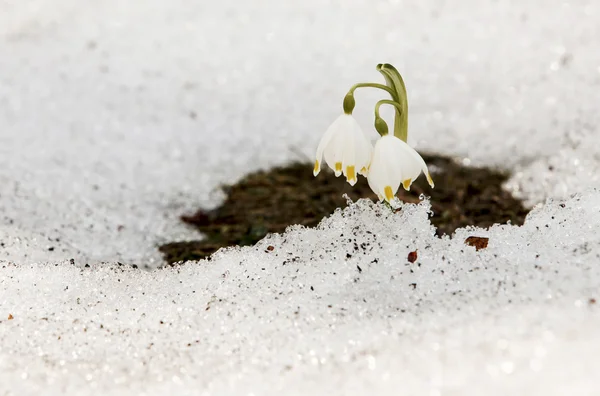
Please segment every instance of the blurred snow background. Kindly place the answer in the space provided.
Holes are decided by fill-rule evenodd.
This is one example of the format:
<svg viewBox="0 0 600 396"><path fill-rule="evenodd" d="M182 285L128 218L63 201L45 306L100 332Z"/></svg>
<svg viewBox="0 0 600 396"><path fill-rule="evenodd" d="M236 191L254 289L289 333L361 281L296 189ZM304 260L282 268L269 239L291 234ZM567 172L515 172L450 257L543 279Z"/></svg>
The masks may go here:
<svg viewBox="0 0 600 396"><path fill-rule="evenodd" d="M465 395L470 394L598 394L598 291L600 284L600 193L593 188L599 183L600 6L594 1L317 1L148 1L0 0L0 394L304 394L308 393ZM220 204L219 186L258 168L311 157L322 132L340 112L343 95L355 81L380 81L375 64L393 62L406 79L411 107L410 138L418 149L453 155L469 164L502 166L515 172L507 186L532 205L554 199L533 211L524 227L500 226L487 230L459 230L455 239L436 239L427 217L428 203L408 207L401 216L390 216L363 202L331 217L317 230L293 229L256 247L222 252L213 261L144 273L115 263L161 266L156 246L165 241L199 237L177 221L182 212ZM376 92L358 92L356 116L368 128ZM471 234L490 236L490 246L479 253L461 242ZM419 261L408 266L406 254L419 248ZM263 252L268 243L276 247L272 254Z"/></svg>

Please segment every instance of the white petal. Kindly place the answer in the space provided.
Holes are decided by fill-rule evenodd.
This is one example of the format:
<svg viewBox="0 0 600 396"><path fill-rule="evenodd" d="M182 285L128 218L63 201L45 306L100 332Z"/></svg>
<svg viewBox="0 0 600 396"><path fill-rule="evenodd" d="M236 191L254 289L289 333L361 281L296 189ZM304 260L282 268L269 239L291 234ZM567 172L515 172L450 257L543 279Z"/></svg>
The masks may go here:
<svg viewBox="0 0 600 396"><path fill-rule="evenodd" d="M349 183L352 185L356 184L358 174L366 175L367 173L372 154L373 146L360 127L355 121L354 125L350 134L348 143L346 145L344 159L343 169Z"/></svg>
<svg viewBox="0 0 600 396"><path fill-rule="evenodd" d="M349 131L346 138L342 144L343 148L342 171L348 182L352 185L356 184L357 179L356 176L355 162L356 154L356 149L357 143L355 138L354 131Z"/></svg>
<svg viewBox="0 0 600 396"><path fill-rule="evenodd" d="M382 175L383 169L380 162L376 149L373 154L373 158L368 174L367 179L369 186L374 193L382 200L383 198L382 191L383 193L382 183L383 185L383 179Z"/></svg>
<svg viewBox="0 0 600 396"><path fill-rule="evenodd" d="M382 199L382 197L390 201L397 191L400 184L400 175L398 175L400 169L398 161L394 160L394 154L397 154L392 141L393 137L389 136L384 136L378 140L375 146L368 176L369 187Z"/></svg>
<svg viewBox="0 0 600 396"><path fill-rule="evenodd" d="M422 172L423 172L427 179L429 185L433 188L434 188L434 183L431 177L426 164L422 157L413 149L412 152L413 150L414 155L419 163L420 163Z"/></svg>
<svg viewBox="0 0 600 396"><path fill-rule="evenodd" d="M398 141L402 142L400 139L396 138L392 135L382 137L382 150L381 152L384 156L382 160L387 170L383 194L389 202L391 199L390 195L395 196L401 183L404 179L404 175L405 171L403 162L401 160L401 152L397 143ZM392 194L386 189L391 188L391 193Z"/></svg>
<svg viewBox="0 0 600 396"><path fill-rule="evenodd" d="M389 201L394 197L401 183L409 190L411 184L420 174L422 170L427 177L430 184L433 188L433 183L429 175L426 164L422 158L418 153L402 140L392 135L386 135L379 139L376 144L373 153L371 164L369 169L368 178L369 185L374 192L382 199L382 197Z"/></svg>
<svg viewBox="0 0 600 396"><path fill-rule="evenodd" d="M328 166L334 171L336 176L340 176L342 173L342 167L344 148L345 142L351 128L353 117L347 114L343 114L337 118L330 128L333 128L333 134L329 143L325 148L324 153L325 160Z"/></svg>
<svg viewBox="0 0 600 396"><path fill-rule="evenodd" d="M408 151L414 160L415 166L419 166L420 171L415 174L418 176L421 170L422 171L426 177L428 182L433 189L434 185L434 184L429 173L428 168L425 162L418 152L411 147L407 145L406 144Z"/></svg>
<svg viewBox="0 0 600 396"><path fill-rule="evenodd" d="M406 189L409 189L412 183L420 174L423 171L431 187L435 187L429 174L427 166L422 157L411 147L400 139L396 139L395 144L399 153L402 153L398 157L402 163L402 181Z"/></svg>
<svg viewBox="0 0 600 396"><path fill-rule="evenodd" d="M376 142L374 149L367 177L368 184L372 191L381 199L382 196L380 187L382 182L382 175L381 152L381 147L379 143L380 139Z"/></svg>
<svg viewBox="0 0 600 396"><path fill-rule="evenodd" d="M372 145L360 127L358 123L351 115L343 114L336 119L328 129L322 139L317 150L314 172L315 176L319 173L323 158L329 167L335 172L336 176L345 175L349 183L353 185L357 182L357 173L366 174L370 163L373 149Z"/></svg>
<svg viewBox="0 0 600 396"><path fill-rule="evenodd" d="M395 152L395 160L397 163L400 170L398 174L400 181L408 191L413 181L418 177L421 171L420 163L416 161L412 153L414 150L400 139L396 138L394 142Z"/></svg>
<svg viewBox="0 0 600 396"><path fill-rule="evenodd" d="M317 149L316 156L315 164L313 172L314 176L317 176L320 171L323 157L324 150L328 147L335 133L339 128L340 120L339 116L328 128L323 136L320 141Z"/></svg>

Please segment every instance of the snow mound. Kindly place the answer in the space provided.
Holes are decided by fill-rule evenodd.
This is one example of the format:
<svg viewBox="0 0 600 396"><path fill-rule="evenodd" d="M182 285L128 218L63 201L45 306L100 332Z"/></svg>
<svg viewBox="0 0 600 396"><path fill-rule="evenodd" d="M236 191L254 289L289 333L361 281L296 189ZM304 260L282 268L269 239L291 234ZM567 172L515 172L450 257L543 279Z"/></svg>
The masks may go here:
<svg viewBox="0 0 600 396"><path fill-rule="evenodd" d="M207 3L184 0L104 1L84 4L76 0L0 0L0 215L3 223L11 221L22 230L32 230L65 242L70 249L65 256L83 264L115 260L154 267L163 264L155 245L169 241L199 238L193 231L180 225L178 218L184 212L218 205L222 196L215 192L222 183L231 183L250 171L300 159L310 161L323 131L340 114L342 98L352 84L361 81L383 81L374 66L382 61L394 64L406 79L410 103L410 140L418 149L456 156L467 162L522 170L522 176L513 183L533 203L549 197L565 198L597 183L597 159L592 151L598 131L597 106L600 101L598 2L550 0L525 2L465 0L451 4L433 0L414 2L348 0L341 4L319 0L243 2L228 0ZM373 102L383 96L378 91L358 90L355 115L373 138ZM582 134L591 133L586 145L570 150L568 134ZM11 260L26 259L15 252Z"/></svg>
<svg viewBox="0 0 600 396"><path fill-rule="evenodd" d="M542 201L547 197L565 199L576 191L580 191L600 185L600 154L598 150L598 123L593 124L576 126L562 138L561 148L518 166L513 175L506 186L515 195L525 200L526 204L531 205ZM600 99L595 103L600 103Z"/></svg>
<svg viewBox="0 0 600 396"><path fill-rule="evenodd" d="M271 235L255 246L218 251L213 259L149 272L125 266L93 266L85 269L66 263L31 265L5 263L0 270L0 345L0 392L4 394L165 394L305 394L309 392L356 395L369 391L379 395L412 394L565 394L590 394L598 389L593 356L600 352L598 291L600 243L600 192L593 189L563 202L550 201L532 211L523 227L504 225L487 229L460 229L453 239L435 237L429 218L430 203L406 204L395 214L385 206L361 200L327 218L315 229L292 226L282 235ZM489 237L488 247L479 251L463 242L467 236ZM413 250L419 256L413 264L406 259Z"/></svg>

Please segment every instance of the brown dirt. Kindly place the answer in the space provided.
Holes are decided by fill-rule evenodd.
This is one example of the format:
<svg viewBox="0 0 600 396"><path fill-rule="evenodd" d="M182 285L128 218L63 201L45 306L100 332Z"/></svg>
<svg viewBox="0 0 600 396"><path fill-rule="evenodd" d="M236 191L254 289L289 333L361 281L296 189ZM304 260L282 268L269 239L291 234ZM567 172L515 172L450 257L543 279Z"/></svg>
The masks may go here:
<svg viewBox="0 0 600 396"><path fill-rule="evenodd" d="M181 216L184 222L195 227L207 237L201 241L167 243L159 248L169 264L189 260L196 260L208 257L220 248L235 245L253 245L269 233L284 231L287 226L297 224L313 227L336 209L347 205L346 199L341 195L346 194L353 200L366 197L376 199L362 176L353 188L341 177L337 178L325 169L315 178L312 174L312 164L295 163L286 166L249 174L237 183L223 188L228 197L220 207L209 211L200 209L194 214ZM466 167L447 157L436 155L422 155L431 168L436 167L440 172L432 173L436 186L431 190L422 174L413 184L409 193L400 188L398 196L402 201L415 203L420 201L419 197L421 193L430 197L434 214L430 219L436 227L438 235L451 234L458 228L470 225L484 227L509 221L520 226L529 210L500 186L508 179L508 174L494 169Z"/></svg>

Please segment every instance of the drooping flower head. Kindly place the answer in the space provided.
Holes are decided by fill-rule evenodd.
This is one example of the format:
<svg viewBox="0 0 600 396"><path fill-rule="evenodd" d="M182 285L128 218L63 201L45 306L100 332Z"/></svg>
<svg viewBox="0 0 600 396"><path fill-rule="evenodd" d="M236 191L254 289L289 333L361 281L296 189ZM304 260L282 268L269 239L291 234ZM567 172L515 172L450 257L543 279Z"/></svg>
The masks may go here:
<svg viewBox="0 0 600 396"><path fill-rule="evenodd" d="M377 196L382 200L384 199L389 202L393 199L399 188L400 184L408 191L413 181L423 172L427 178L429 184L433 188L434 184L429 173L426 163L418 153L406 143L393 135L388 135L382 137L376 142L368 175L368 182L370 187Z"/></svg>
<svg viewBox="0 0 600 396"><path fill-rule="evenodd" d="M343 102L344 114L334 121L321 140L317 149L314 171L315 176L319 173L323 157L330 168L339 176L343 173L352 186L357 182L357 173L367 176L369 186L381 200L392 201L401 183L407 191L422 171L433 189L434 185L425 162L419 154L407 144L408 132L408 104L405 84L399 72L391 64L378 64L377 69L384 77L387 84L369 83L360 83L353 86L345 97ZM381 100L375 104L375 127L381 138L377 141L374 149L356 121L351 115L355 105L354 92L359 87L369 87L384 90L391 96L391 100ZM389 133L387 123L380 117L379 110L383 104L393 106L395 113L393 133Z"/></svg>
<svg viewBox="0 0 600 396"><path fill-rule="evenodd" d="M357 173L366 174L371 158L373 148L371 143L365 135L356 120L349 114L342 114L335 120L327 130L321 140L317 149L316 158L313 172L315 176L320 172L323 156L328 166L334 171L336 176L340 176L343 173L349 183L353 186L357 181Z"/></svg>

